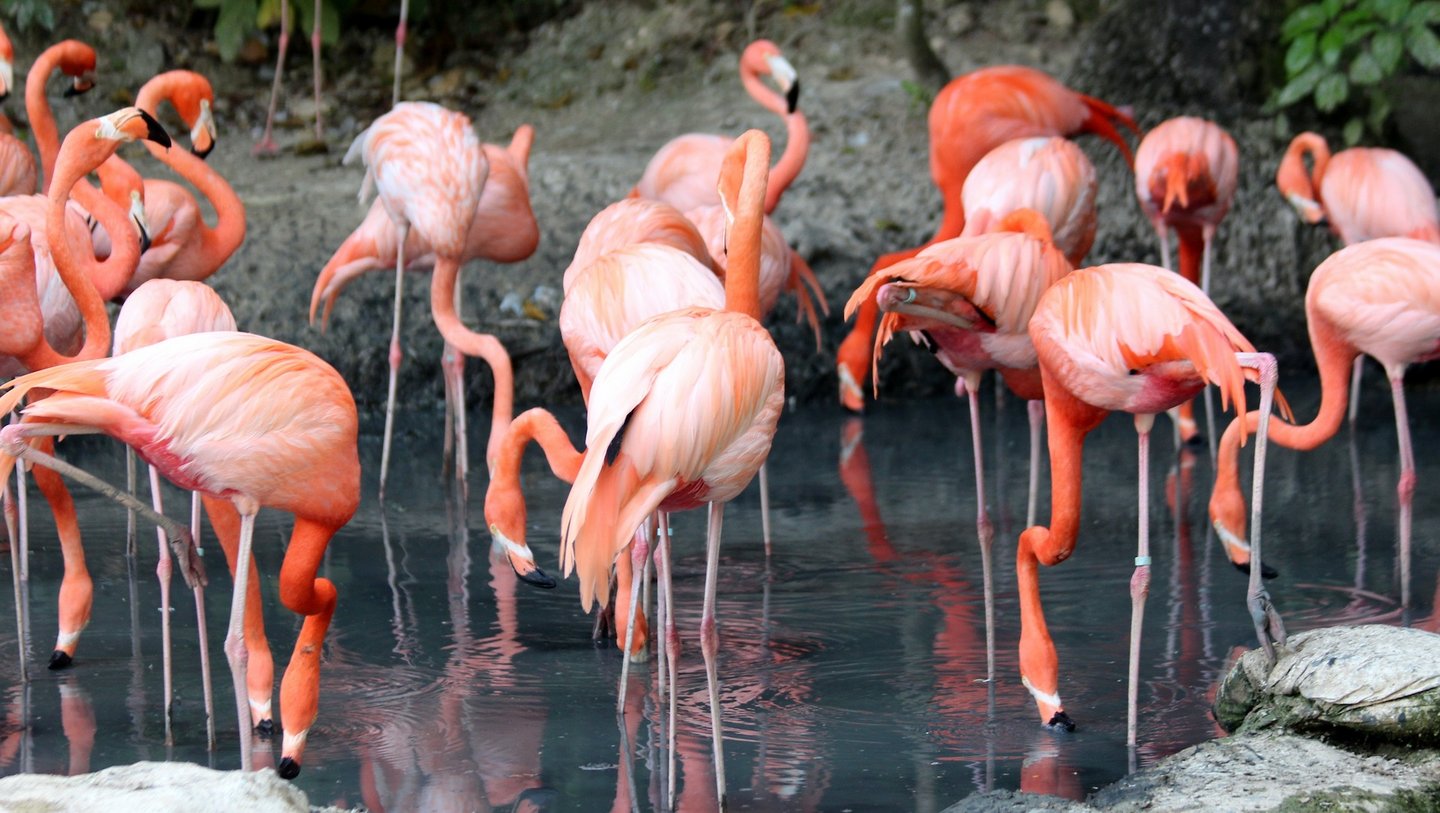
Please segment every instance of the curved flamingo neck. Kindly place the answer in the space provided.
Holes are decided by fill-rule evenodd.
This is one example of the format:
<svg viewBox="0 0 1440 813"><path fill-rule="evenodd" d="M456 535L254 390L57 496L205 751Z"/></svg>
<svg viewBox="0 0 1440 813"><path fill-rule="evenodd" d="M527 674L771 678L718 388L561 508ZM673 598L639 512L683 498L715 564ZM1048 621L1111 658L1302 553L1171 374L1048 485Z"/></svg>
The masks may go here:
<svg viewBox="0 0 1440 813"><path fill-rule="evenodd" d="M458 258L440 256L436 258L431 289L431 304L432 316L444 339L464 354L484 359L491 368L495 383L491 427L487 448L487 461L492 467L497 460L501 442L511 424L513 408L513 371L508 353L496 336L473 332L463 324L454 309L454 293L460 268Z"/></svg>
<svg viewBox="0 0 1440 813"><path fill-rule="evenodd" d="M154 115L161 101L169 101L179 109L174 103L180 91L189 87L195 79L180 71L170 71L151 78L141 88L137 94L134 105ZM194 122L186 122L189 127Z"/></svg>
<svg viewBox="0 0 1440 813"><path fill-rule="evenodd" d="M501 442L491 475L496 484L513 483L518 487L521 462L526 446L533 441L540 445L553 473L567 483L574 483L584 456L574 446L553 414L542 408L532 408L515 418Z"/></svg>
<svg viewBox="0 0 1440 813"><path fill-rule="evenodd" d="M83 264L77 260L77 254L89 259L88 265L97 268L103 264L95 263L88 241L82 250L72 245L65 221L68 196L82 176L100 163L75 154L60 155L55 168L55 178L50 187L46 227L50 251L58 274L77 304L84 322L84 341L81 349L74 358L60 361L102 358L108 353L111 341L110 325L101 294ZM96 191L82 185L76 192L87 192L94 197L92 211L111 236L113 247L109 261L128 261L132 274L139 255L138 238L128 224L125 214Z"/></svg>
<svg viewBox="0 0 1440 813"><path fill-rule="evenodd" d="M70 183L68 193L97 220L111 238L111 254L103 260L96 260L91 249L78 250L75 262L83 268L103 301L118 296L133 276L140 259L139 237L131 223L127 210L82 179ZM57 233L47 227L47 233L51 238L52 254ZM61 177L57 166L57 181Z"/></svg>
<svg viewBox="0 0 1440 813"><path fill-rule="evenodd" d="M802 112L797 112L784 116L787 132L786 146L780 158L770 172L765 196L764 211L767 215L772 214L784 192L800 173L808 156L810 141L810 132L807 119Z"/></svg>
<svg viewBox="0 0 1440 813"><path fill-rule="evenodd" d="M156 159L167 165L204 195L217 212L216 226L212 228L200 220L198 227L201 241L199 252L206 268L216 269L230 257L243 241L246 233L245 212L243 203L225 179L202 159L183 149L175 148L166 149L148 140L145 145Z"/></svg>
<svg viewBox="0 0 1440 813"><path fill-rule="evenodd" d="M786 117L788 112L788 106L785 98L762 81L757 70L742 59L740 70L742 84L749 95L761 106L781 117Z"/></svg>
<svg viewBox="0 0 1440 813"><path fill-rule="evenodd" d="M1320 191L1326 169L1331 156L1330 148L1323 137L1315 133L1306 132L1294 137L1281 163L1289 165L1292 182L1302 182L1309 185L1309 190L1298 190L1304 195L1307 191L1310 199L1321 202ZM1312 168L1308 174L1305 170L1303 159L1308 152L1312 160Z"/></svg>
<svg viewBox="0 0 1440 813"><path fill-rule="evenodd" d="M54 171L60 146L58 130L48 99L46 88L50 77L58 68L67 50L79 45L78 41L66 40L51 46L41 53L32 65L26 79L25 102L26 112L41 160L42 174L40 191L43 195L49 188Z"/></svg>
<svg viewBox="0 0 1440 813"><path fill-rule="evenodd" d="M769 166L769 142L763 133L752 130L741 136L725 162L720 179L721 195L732 221L727 232L728 254L725 288L726 309L747 314L758 321L761 317L759 287L763 209ZM738 192L734 188L737 160L743 160Z"/></svg>

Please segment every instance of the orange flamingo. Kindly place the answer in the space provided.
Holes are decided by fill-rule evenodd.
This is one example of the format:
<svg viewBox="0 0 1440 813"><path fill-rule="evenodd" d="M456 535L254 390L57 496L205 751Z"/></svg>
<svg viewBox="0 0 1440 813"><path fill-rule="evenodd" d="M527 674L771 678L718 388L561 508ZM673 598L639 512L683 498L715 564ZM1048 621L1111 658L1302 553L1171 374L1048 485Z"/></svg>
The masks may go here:
<svg viewBox="0 0 1440 813"><path fill-rule="evenodd" d="M1440 217L1433 190L1422 172L1404 154L1385 148L1351 148L1332 155L1323 136L1308 131L1293 138L1277 170L1276 185L1306 224L1326 222L1345 246L1380 237L1407 237L1440 243ZM1356 421L1364 357L1355 358L1348 418L1352 424ZM1307 175L1304 162L1307 153L1313 164Z"/></svg>
<svg viewBox="0 0 1440 813"><path fill-rule="evenodd" d="M1165 121L1147 133L1136 150L1135 187L1142 211L1154 226L1161 244L1161 266L1172 270L1168 231L1174 228L1179 244L1179 272L1209 295L1212 245L1216 229L1228 212L1238 184L1238 149L1233 138L1222 127L1197 117L1179 117ZM1185 402L1174 416L1183 442L1194 440L1198 432L1193 415L1193 402ZM1207 435L1214 458L1215 442L1213 402L1206 394Z"/></svg>
<svg viewBox="0 0 1440 813"><path fill-rule="evenodd" d="M0 429L0 474L7 476L16 456L56 468L66 466L29 448L28 438L101 431L131 446L175 484L230 502L241 518L233 602L225 647L235 685L243 770L250 770L250 720L245 683L247 651L241 636L247 601L254 517L262 505L292 512L296 518L280 577L280 601L306 617L281 689L281 714L285 729L278 774L289 779L299 774L306 740L318 710L320 651L337 599L332 582L315 576L330 538L350 520L359 502L358 422L352 396L336 370L306 350L245 333L198 333L175 337L116 357L62 365L12 380L0 402L0 410L9 411L31 390L42 387L56 392L26 408L22 422ZM180 562L192 582L194 559Z"/></svg>
<svg viewBox="0 0 1440 813"><path fill-rule="evenodd" d="M1399 514L1401 605L1409 606L1412 505L1416 476L1403 387L1404 372L1409 365L1440 357L1440 246L1411 238L1381 238L1351 245L1331 255L1311 275L1305 298L1309 334L1320 377L1322 400L1316 416L1310 423L1296 427L1277 421L1268 422L1271 439L1288 448L1307 450L1316 448L1337 433L1346 409L1347 389L1346 369L1363 354L1375 358L1387 371L1393 396L1401 469L1397 490ZM1222 438L1210 508L1211 519L1233 562L1243 565L1249 560L1243 502L1238 481L1238 446L1260 423L1260 416L1247 415L1242 427L1233 422Z"/></svg>
<svg viewBox="0 0 1440 813"><path fill-rule="evenodd" d="M65 40L49 47L37 57L27 74L25 104L31 130L41 161L43 178L39 191L45 192L50 184L60 146L59 132L47 98L46 86L51 75L57 70L72 78L72 82L64 91L64 96L75 96L89 91L95 84L96 56L93 47L77 40Z"/></svg>
<svg viewBox="0 0 1440 813"><path fill-rule="evenodd" d="M379 489L382 499L388 471L401 350L399 342L403 281L401 269L418 270L441 267L437 246L425 229L401 229L394 220L392 202L387 202L384 187L364 220L336 251L321 272L312 291L310 318L313 324L319 304L324 301L323 320L328 320L338 294L359 274L390 266L390 258L397 257L395 301L389 359L389 381ZM528 160L533 141L533 128L526 124L518 127L507 148L483 143L481 164L488 167L488 175L482 175L478 203L466 213L455 213L455 217L468 217L459 253L453 257L459 265L476 258L505 263L518 262L532 255L539 242L539 229L530 203L528 187ZM462 357L447 334L442 368L445 374L447 405L447 456L453 431L457 477L463 481L468 470ZM496 410L502 399L497 353L505 352L497 343L483 354L496 372ZM428 170L424 175L433 190L443 188L443 177ZM347 153L347 161L365 149L363 133ZM459 312L459 289L452 278L450 285L455 292L448 312ZM396 183L412 183L397 174ZM491 451L497 442L492 430ZM508 356L502 366L509 373ZM420 155L419 166L428 166ZM368 174L362 199L370 182ZM430 205L416 200L415 206Z"/></svg>
<svg viewBox="0 0 1440 813"><path fill-rule="evenodd" d="M261 138L252 149L253 155L275 155L279 149L272 137L273 122L282 81L284 63L290 37L290 16L288 0L281 0L280 17L281 30L278 38L276 67L273 80L271 97L268 105L266 125ZM312 27L311 43L313 58L315 114L315 142L324 143L321 96L323 76L320 54L322 34L322 0L315 0Z"/></svg>
<svg viewBox="0 0 1440 813"><path fill-rule="evenodd" d="M85 123L71 131L60 154L48 199L37 195L4 199L0 212L23 225L10 229L11 242L5 246L6 312L1 350L13 360L0 362L0 371L10 374L55 366L72 360L101 358L110 347L111 329L95 279L110 277L112 267L126 274L132 272L139 253L138 238L124 223L124 216L108 204L95 210L111 234L119 236L111 257L101 264L93 257L87 229L65 202L82 177L112 156L121 143L143 137L168 145L169 139L152 117L132 107ZM66 566L59 597L59 629L50 667L56 669L70 665L80 633L89 620L93 588L86 569L73 502L62 481L50 471L36 471L36 482L52 508ZM23 526L18 532L20 550L27 548ZM53 291L57 278L69 296ZM48 438L40 443L44 452L54 447Z"/></svg>
<svg viewBox="0 0 1440 813"><path fill-rule="evenodd" d="M209 106L214 94L207 78L190 71L172 71L160 74L145 83L137 96L136 106L155 115L162 100L169 100L191 130L192 152L155 149L151 154L190 182L204 195L216 212L216 227L206 225L195 197L183 187L167 180L147 179L144 183L144 224L154 235L124 293L128 295L150 279L205 280L227 261L243 241L246 233L244 204L221 175L202 160L214 144L214 125Z"/></svg>
<svg viewBox="0 0 1440 813"><path fill-rule="evenodd" d="M117 318L114 330L114 356L120 355L174 336L203 332L236 330L236 322L229 308L214 290L200 282L155 279L137 288L126 300ZM172 719L173 698L170 615L170 583L172 568L165 534L162 529L159 533L159 556L157 567L161 598L165 735L167 744L173 744ZM207 724L209 728L209 741L213 747L213 699L211 691L203 590L197 586L195 593ZM153 509L158 513L164 513L158 471L152 464L148 470ZM191 535L198 543L200 502L199 493L192 494ZM134 450L127 446L127 468L133 473ZM133 475L129 484L130 493L134 493Z"/></svg>
<svg viewBox="0 0 1440 813"><path fill-rule="evenodd" d="M784 192L799 174L808 154L810 135L807 119L797 108L800 87L797 72L773 42L761 39L751 43L742 53L739 65L742 84L754 100L783 119L787 132L786 148L770 174L765 201L765 214L772 214ZM650 161L630 196L665 201L684 213L701 206L720 204L714 184L723 160L733 142L729 136L692 133L674 138L662 147ZM779 94L765 85L760 76L770 76L780 88Z"/></svg>
<svg viewBox="0 0 1440 813"><path fill-rule="evenodd" d="M1038 356L1048 419L1052 486L1051 527L1033 526L1021 533L1017 550L1017 579L1020 596L1022 633L1019 649L1022 679L1047 725L1074 729L1058 694L1058 660L1045 621L1039 593L1037 564L1055 565L1071 555L1079 532L1083 439L1111 411L1132 412L1139 437L1139 538L1131 589L1132 605L1127 733L1127 744L1135 745L1140 633L1150 569L1148 503L1148 435L1154 415L1192 397L1209 382L1221 388L1222 403L1231 400L1243 412L1245 378L1258 378L1261 385L1260 411L1268 416L1274 395L1275 367L1272 355L1254 353L1254 348L1195 285L1162 268L1138 264L1112 264L1075 271L1051 287L1039 302L1028 328ZM1260 583L1260 569L1251 567L1249 603L1260 641L1273 656L1272 639L1284 642L1284 630ZM1258 516L1262 489L1266 434L1260 432L1255 455L1254 504ZM1261 561L1258 534L1253 549L1255 562Z"/></svg>
<svg viewBox="0 0 1440 813"><path fill-rule="evenodd" d="M0 113L0 196L35 193L38 189L36 171L34 160L25 144L13 135L13 127L7 117ZM14 52L12 43L4 30L0 27L0 101L6 100L14 86Z"/></svg>
<svg viewBox="0 0 1440 813"><path fill-rule="evenodd" d="M689 254L712 271L717 267L709 252L708 243L692 221L670 204L642 198L626 198L611 204L594 216L581 234L574 254L562 277L563 290L568 293L575 277L606 252L635 243L656 243L670 246Z"/></svg>
<svg viewBox="0 0 1440 813"><path fill-rule="evenodd" d="M1057 136L1011 140L990 151L974 167L964 182L961 200L967 218L960 236L975 236L994 231L1006 216L1019 209L1030 209L1039 213L1048 225L1055 244L1075 267L1080 267L1094 241L1097 223L1096 207L1097 181L1094 166L1074 142Z"/></svg>
<svg viewBox="0 0 1440 813"><path fill-rule="evenodd" d="M908 331L921 338L946 368L957 376L956 392L969 398L977 501L976 527L982 556L988 680L994 680L994 600L990 553L994 534L986 504L979 406L980 377L984 370L998 369L1015 392L1037 405L1042 397L1035 348L1026 329L1041 295L1073 269L1053 242L1044 218L1034 210L1022 209L1008 214L993 233L943 241L864 280L847 303L847 316L864 301L875 300L884 314L875 338L877 364L880 350L897 331ZM1033 524L1039 450L1039 423L1035 410L1031 409L1031 497L1027 523Z"/></svg>
<svg viewBox="0 0 1440 813"><path fill-rule="evenodd" d="M1131 151L1115 127L1118 123L1138 133L1130 115L1100 100L1070 90L1043 72L1028 67L1009 65L984 68L951 80L937 95L929 113L931 176L941 194L944 210L941 224L933 237L923 246L880 256L870 270L870 275L918 253L925 246L961 235L965 224L962 194L965 181L971 170L990 150L1012 139L1053 135L1068 136L1086 132L1095 133L1116 144L1130 164ZM854 412L864 411L863 386L871 367L871 338L878 316L876 304L870 300L861 305L856 323L836 353L841 405Z"/></svg>
<svg viewBox="0 0 1440 813"><path fill-rule="evenodd" d="M587 610L598 594L602 607L608 599L609 568L644 519L657 510L682 510L708 503L707 569L701 640L709 687L716 784L722 810L725 806L723 749L715 658L718 645L714 612L723 506L752 480L768 453L784 399L784 362L770 335L758 321L759 242L770 150L768 136L752 129L734 142L720 174L720 194L732 214L725 309L690 308L653 318L627 335L609 354L592 387L584 456L562 516L562 562L566 576L578 569L582 604ZM669 569L662 566L662 585Z"/></svg>

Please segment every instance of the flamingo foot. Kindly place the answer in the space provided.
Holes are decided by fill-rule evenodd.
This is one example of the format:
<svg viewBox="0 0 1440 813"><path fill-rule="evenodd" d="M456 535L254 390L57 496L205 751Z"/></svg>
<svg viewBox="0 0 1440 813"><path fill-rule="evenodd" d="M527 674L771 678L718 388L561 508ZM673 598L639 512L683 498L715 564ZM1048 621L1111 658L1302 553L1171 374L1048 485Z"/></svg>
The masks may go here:
<svg viewBox="0 0 1440 813"><path fill-rule="evenodd" d="M273 157L279 154L279 147L273 139L267 134L252 147L251 154L255 157Z"/></svg>
<svg viewBox="0 0 1440 813"><path fill-rule="evenodd" d="M48 666L49 670L60 670L68 668L73 664L73 659L71 655L61 650L54 650Z"/></svg>
<svg viewBox="0 0 1440 813"><path fill-rule="evenodd" d="M292 758L287 756L282 758L277 769L278 774L282 779L292 780L298 776L301 770L301 764Z"/></svg>
<svg viewBox="0 0 1440 813"><path fill-rule="evenodd" d="M1273 665L1275 661L1275 644L1284 645L1286 641L1286 635L1281 617L1273 605L1267 592L1263 589L1248 596L1247 603L1259 642L1266 652L1268 664Z"/></svg>
<svg viewBox="0 0 1440 813"><path fill-rule="evenodd" d="M254 730L258 738L262 740L269 740L273 739L276 729L273 719L269 718L264 718L254 726Z"/></svg>
<svg viewBox="0 0 1440 813"><path fill-rule="evenodd" d="M1048 728L1054 730L1062 730L1066 732L1073 732L1076 728L1075 722L1063 711L1057 711L1045 725Z"/></svg>

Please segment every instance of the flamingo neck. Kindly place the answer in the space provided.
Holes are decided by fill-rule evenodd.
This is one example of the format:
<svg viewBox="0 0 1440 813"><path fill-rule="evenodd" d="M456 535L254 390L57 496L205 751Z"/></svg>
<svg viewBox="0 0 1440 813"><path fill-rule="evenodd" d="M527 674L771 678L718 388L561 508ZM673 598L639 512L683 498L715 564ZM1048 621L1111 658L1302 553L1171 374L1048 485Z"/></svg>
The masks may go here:
<svg viewBox="0 0 1440 813"><path fill-rule="evenodd" d="M760 105L778 116L785 117L788 112L788 106L784 97L763 82L755 69L747 65L742 58L740 73L742 84L749 95Z"/></svg>
<svg viewBox="0 0 1440 813"><path fill-rule="evenodd" d="M763 217L763 206L768 174L768 150L747 149L737 204L732 213L734 219L727 236L728 250L727 271L725 281L725 301L727 310L745 313L758 321L761 317L759 287Z"/></svg>
<svg viewBox="0 0 1440 813"><path fill-rule="evenodd" d="M803 113L797 111L784 117L786 123L787 137L786 147L780 158L770 172L765 199L764 210L767 215L772 214L784 193L802 170L807 157L810 144L810 132L807 120Z"/></svg>
<svg viewBox="0 0 1440 813"><path fill-rule="evenodd" d="M552 413L542 408L532 408L515 418L502 440L492 474L495 482L519 483L521 461L526 447L532 440L540 445L554 475L568 483L574 483L584 456L575 447Z"/></svg>
<svg viewBox="0 0 1440 813"><path fill-rule="evenodd" d="M1320 191L1324 176L1331 154L1328 144L1323 137L1315 133L1306 132L1295 137L1282 160L1282 170L1287 171L1292 181L1302 187L1296 191L1312 200L1322 203ZM1304 167L1304 156L1308 153L1312 160L1312 168L1308 174Z"/></svg>
<svg viewBox="0 0 1440 813"><path fill-rule="evenodd" d="M58 130L47 96L46 87L50 76L57 70L66 41L50 46L36 59L27 75L25 94L26 112L40 157L42 169L41 194L48 190L54 172L60 145Z"/></svg>
<svg viewBox="0 0 1440 813"><path fill-rule="evenodd" d="M174 107L174 100L183 86L195 80L178 71L170 71L154 76L145 83L137 94L134 105L154 115L158 110L159 102L169 100Z"/></svg>
<svg viewBox="0 0 1440 813"><path fill-rule="evenodd" d="M83 347L73 360L102 358L109 353L111 334L108 314L94 278L108 278L113 269L128 268L132 274L139 258L138 238L129 224L125 213L97 191L84 185L76 186L81 177L99 163L86 166L77 156L60 156L50 188L46 226L52 258L62 282L76 302L85 325ZM97 217L112 239L112 253L105 263L96 263L87 239L83 250L71 244L71 234L66 227L66 203L73 188L77 193L77 198ZM87 202L81 195L93 198ZM83 263L77 255L89 261Z"/></svg>
<svg viewBox="0 0 1440 813"><path fill-rule="evenodd" d="M513 375L510 357L500 341L493 335L477 333L464 326L454 309L454 294L460 268L458 257L440 256L436 259L431 288L432 317L445 340L465 355L484 359L490 365L494 379L494 392L491 429L487 449L487 462L493 465L498 458L501 442L511 424L513 409Z"/></svg>
<svg viewBox="0 0 1440 813"><path fill-rule="evenodd" d="M244 205L227 181L202 159L183 149L175 148L166 149L148 140L145 145L156 159L168 166L198 189L213 206L217 214L216 226L212 229L201 220L198 225L201 240L199 253L203 267L216 269L227 260L244 240L246 229Z"/></svg>

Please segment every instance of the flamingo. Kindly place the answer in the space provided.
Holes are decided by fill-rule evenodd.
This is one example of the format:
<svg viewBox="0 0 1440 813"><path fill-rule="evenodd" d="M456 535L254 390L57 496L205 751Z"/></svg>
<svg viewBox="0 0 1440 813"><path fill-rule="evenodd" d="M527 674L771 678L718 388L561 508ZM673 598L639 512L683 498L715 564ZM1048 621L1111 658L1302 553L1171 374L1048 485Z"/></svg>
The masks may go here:
<svg viewBox="0 0 1440 813"><path fill-rule="evenodd" d="M290 16L288 0L280 0L280 18L281 28L277 45L277 57L271 95L267 110L266 126L261 138L252 148L252 155L275 155L279 150L272 137L273 122L282 81L284 62L290 36ZM321 145L324 141L321 98L323 75L320 54L322 34L322 0L315 0L312 24L311 44L313 57L315 113L315 141Z"/></svg>
<svg viewBox="0 0 1440 813"><path fill-rule="evenodd" d="M598 595L602 607L608 600L609 568L645 517L657 510L682 510L709 503L706 577L701 642L709 687L715 772L720 808L725 808L723 749L715 658L718 646L714 611L723 507L750 482L768 454L784 399L784 361L769 334L759 322L758 279L761 222L770 154L768 137L755 129L742 134L731 147L719 177L720 193L732 215L724 310L693 307L649 319L619 342L605 360L592 386L587 423L586 450L562 515L562 564L566 577L578 569L582 605L588 610ZM662 585L669 570L662 565Z"/></svg>
<svg viewBox="0 0 1440 813"><path fill-rule="evenodd" d="M797 72L773 42L761 39L750 43L742 53L739 63L742 84L754 101L784 119L787 132L786 148L770 174L765 201L765 214L772 214L783 194L802 169L809 150L810 134L807 119L797 108L800 87ZM733 141L729 136L689 133L675 138L662 147L648 163L641 179L631 191L630 196L665 201L684 213L701 206L720 204L714 181ZM778 94L763 83L760 76L770 76L781 90Z"/></svg>
<svg viewBox="0 0 1440 813"><path fill-rule="evenodd" d="M318 711L320 650L337 600L334 584L316 575L329 540L352 516L359 502L358 420L350 391L335 369L304 349L246 333L199 333L179 336L112 358L63 365L11 380L0 404L6 412L35 387L55 390L54 394L25 408L23 422L0 429L0 473L7 474L17 455L53 467L60 461L38 459L27 438L100 431L127 443L177 485L231 502L241 519L234 593L225 647L235 687L243 770L250 771L250 720L245 684L247 649L242 639L255 513L264 505L296 515L280 576L280 601L306 618L281 687L281 714L285 729L278 774L291 779L299 773L308 734Z"/></svg>
<svg viewBox="0 0 1440 813"><path fill-rule="evenodd" d="M1169 245L1169 229L1174 228L1179 244L1179 273L1209 296L1212 244L1217 227L1228 212L1238 184L1238 148L1229 133L1212 122L1194 117L1178 117L1161 123L1145 135L1136 151L1135 187L1142 211L1154 226L1160 241L1162 267L1172 269ZM1192 441L1197 435L1192 402L1185 402L1175 415L1182 441ZM1213 403L1206 394L1207 434L1214 459L1215 443Z"/></svg>
<svg viewBox="0 0 1440 813"><path fill-rule="evenodd" d="M8 118L0 113L0 196L35 193L38 187L34 160L25 144L13 135L13 127ZM4 30L0 27L0 102L8 97L14 86L14 52L12 43Z"/></svg>
<svg viewBox="0 0 1440 813"><path fill-rule="evenodd" d="M1078 270L1053 285L1039 301L1028 328L1038 356L1048 420L1052 486L1051 527L1031 526L1019 536L1016 567L1021 609L1020 661L1022 681L1034 698L1042 721L1051 727L1075 728L1058 695L1058 662L1040 601L1036 563L1054 565L1071 556L1079 531L1083 441L1111 410L1132 412L1139 437L1139 534L1132 582L1127 743L1136 744L1140 630L1150 569L1148 506L1148 435L1154 415L1190 398L1209 382L1219 386L1223 403L1231 400L1243 411L1245 378L1258 378L1261 385L1260 411L1268 416L1274 395L1275 367L1273 356L1259 353L1196 286L1164 268L1139 264L1112 264ZM1260 582L1261 568L1251 567L1249 603L1259 640L1273 657L1273 641L1284 642L1284 629ZM1260 432L1255 455L1254 504L1258 525L1266 436ZM1255 564L1261 563L1258 534L1253 549Z"/></svg>
<svg viewBox="0 0 1440 813"><path fill-rule="evenodd" d="M534 137L533 127L521 124L506 147L482 143L483 159L489 168L458 257L460 263L479 258L504 263L518 262L534 254L540 236L528 192L528 161ZM358 275L373 270L391 267L391 260L403 247L404 267L412 271L439 267L436 248L422 230L401 230L391 217L383 188L380 197L371 207L364 220L341 245L322 270L312 290L310 317L312 324L323 300L322 324L327 321L339 294ZM468 468L462 359L448 340L441 366L445 370L447 393L447 457L453 416L457 477L463 481ZM402 296L402 276L396 265L396 294L389 359L390 372L379 488L383 498L388 469L401 350L399 339ZM362 133L345 157L349 160L361 151ZM458 289L452 310L459 310ZM497 377L497 405L501 396Z"/></svg>
<svg viewBox="0 0 1440 813"><path fill-rule="evenodd" d="M1397 490L1401 570L1401 605L1410 605L1410 554L1412 531L1412 504L1416 481L1415 467L1402 381L1407 366L1440 357L1440 245L1410 238L1377 238L1348 246L1329 256L1311 275L1305 298L1308 329L1322 388L1322 400L1315 419L1301 427L1269 420L1270 438L1286 448L1309 450L1319 446L1337 433L1346 409L1347 387L1346 369L1363 354L1375 358L1387 371L1393 396L1401 469ZM1222 436L1215 483L1209 508L1212 521L1232 560L1243 565L1250 558L1245 543L1244 504L1238 481L1238 448L1245 435L1259 427L1259 415L1247 414L1243 428L1235 421Z"/></svg>
<svg viewBox="0 0 1440 813"><path fill-rule="evenodd" d="M1005 216L989 234L942 241L862 282L847 304L847 315L873 295L885 314L876 335L876 356L897 330L922 338L945 367L957 376L956 392L969 398L977 500L976 526L982 557L986 626L987 678L994 680L994 600L990 552L994 534L986 505L979 409L980 375L986 369L998 369L1018 394L1038 406L1042 397L1035 350L1026 329L1041 294L1073 269L1054 243L1042 214L1023 208ZM1034 524L1039 452L1039 422L1031 409L1031 498L1026 524Z"/></svg>
<svg viewBox="0 0 1440 813"><path fill-rule="evenodd" d="M139 287L128 297L120 311L113 331L115 356L179 335L202 332L236 330L236 322L229 308L214 290L200 282L154 279ZM173 696L170 615L170 591L171 563L165 535L162 529L159 533L159 556L157 571L161 593L161 607L166 744L173 744L172 719ZM210 743L213 747L213 701L210 682L203 590L197 586L195 596L203 675L203 687ZM163 513L158 470L153 465L148 468L153 509L158 513ZM192 494L191 537L199 541L199 493ZM127 447L127 468L133 472L133 449ZM128 490L134 493L133 476Z"/></svg>
<svg viewBox="0 0 1440 813"><path fill-rule="evenodd" d="M1409 237L1440 244L1440 217L1433 190L1421 170L1401 152L1383 148L1351 148L1332 155L1323 136L1305 131L1292 140L1277 170L1276 186L1306 224L1325 222L1345 246L1380 237ZM1355 424L1364 357L1355 358L1349 409L1349 423ZM1303 160L1308 153L1313 167L1307 175Z"/></svg>
<svg viewBox="0 0 1440 813"><path fill-rule="evenodd" d="M937 95L929 113L931 176L941 195L945 213L935 235L923 246L880 256L870 270L870 275L918 253L925 246L961 235L966 222L962 201L963 184L973 168L990 150L1015 138L1094 133L1116 144L1130 164L1132 153L1116 128L1117 123L1138 132L1129 114L1100 100L1072 91L1041 71L1022 66L1007 65L987 67L953 79ZM864 411L863 385L871 367L871 339L879 312L874 301L866 301L860 308L856 323L837 351L837 369L841 405L853 412Z"/></svg>
<svg viewBox="0 0 1440 813"><path fill-rule="evenodd" d="M1061 250L1073 266L1080 267L1094 241L1097 226L1096 201L1098 186L1094 166L1074 142L1057 136L1010 140L987 153L974 167L963 183L961 201L968 218L959 236L972 237L995 231L1006 216L1020 208L1033 210L1042 216L1057 248Z"/></svg>
<svg viewBox="0 0 1440 813"><path fill-rule="evenodd" d="M54 44L41 53L32 64L27 76L25 95L25 104L32 134L40 157L43 177L39 190L42 194L47 190L53 176L60 144L59 132L47 98L46 86L51 75L57 70L72 78L71 84L63 91L66 97L82 94L93 88L95 82L96 56L94 49L86 43L71 39Z"/></svg>
<svg viewBox="0 0 1440 813"><path fill-rule="evenodd" d="M3 199L0 216L20 223L10 229L11 242L6 247L6 313L0 348L10 359L0 359L0 373L7 375L56 366L75 359L95 359L109 350L111 334L102 294L94 280L132 272L139 255L138 237L124 225L124 216L111 205L97 207L96 214L117 239L113 254L103 263L94 260L87 230L66 201L79 179L111 157L122 143L142 137L168 145L168 137L153 118L132 107L86 122L72 130L59 154L48 199L37 195ZM54 513L66 566L59 597L59 631L49 667L56 670L70 665L81 630L89 620L93 589L84 561L73 502L62 481L49 471L36 471L36 481ZM50 452L52 440L41 441L42 451ZM26 548L22 529L18 548Z"/></svg>
<svg viewBox="0 0 1440 813"><path fill-rule="evenodd" d="M155 149L151 154L196 187L216 211L216 227L206 225L195 197L183 187L167 180L147 179L144 183L144 224L154 234L123 294L129 295L150 279L205 280L223 265L242 243L246 232L244 204L225 179L202 159L214 146L214 124L209 105L214 93L207 79L196 72L176 70L160 74L145 83L137 96L136 106L154 115L163 99L171 102L191 129L192 152Z"/></svg>

